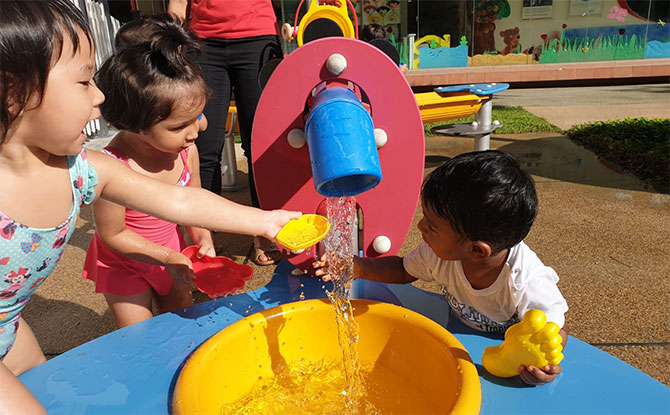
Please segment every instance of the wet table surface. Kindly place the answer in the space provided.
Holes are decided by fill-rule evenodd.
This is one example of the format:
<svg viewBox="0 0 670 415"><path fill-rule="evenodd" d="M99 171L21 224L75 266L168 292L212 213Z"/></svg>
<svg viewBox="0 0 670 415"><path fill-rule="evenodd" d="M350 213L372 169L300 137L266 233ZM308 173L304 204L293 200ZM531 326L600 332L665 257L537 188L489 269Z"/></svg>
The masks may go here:
<svg viewBox="0 0 670 415"><path fill-rule="evenodd" d="M178 312L164 314L93 340L52 359L19 377L51 414L92 413L170 413L172 392L181 368L193 351L211 336L238 320L259 311L300 299L302 293L306 299L326 297L324 290L332 287L316 278L290 276L291 265L285 261L276 268L272 281L266 286L253 291L198 304ZM409 285L388 285L357 280L352 288L352 297L383 301L403 306L427 316L448 329L467 349L479 372L482 391L481 414L504 413L525 414L548 413L670 413L670 389L649 376L620 360L573 337L569 338L562 364L563 373L549 385L537 387L524 386L517 378L501 379L489 375L480 364L484 348L502 343L501 336L490 336L469 329L450 314L448 305L443 296L423 291Z"/></svg>

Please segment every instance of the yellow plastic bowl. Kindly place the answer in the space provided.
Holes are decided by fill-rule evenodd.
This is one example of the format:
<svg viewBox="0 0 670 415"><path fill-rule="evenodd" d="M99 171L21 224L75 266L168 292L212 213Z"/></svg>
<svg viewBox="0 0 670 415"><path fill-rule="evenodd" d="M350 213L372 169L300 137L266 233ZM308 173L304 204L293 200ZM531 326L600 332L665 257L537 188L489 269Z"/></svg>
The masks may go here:
<svg viewBox="0 0 670 415"><path fill-rule="evenodd" d="M328 300L307 300L275 307L249 316L225 328L200 346L188 360L178 378L173 396L173 411L177 414L221 413L223 408L247 395L259 378L271 378L285 367L304 360L318 362L329 359L342 363L342 351L339 346L333 308ZM464 347L450 332L428 318L410 310L394 305L364 300L352 300L355 318L360 327L359 356L361 367L368 365L373 368L369 375L382 387L389 373L399 376L407 387L421 392L410 396L389 396L376 404L382 413L405 413L409 412L474 414L480 412L481 390L477 371Z"/></svg>

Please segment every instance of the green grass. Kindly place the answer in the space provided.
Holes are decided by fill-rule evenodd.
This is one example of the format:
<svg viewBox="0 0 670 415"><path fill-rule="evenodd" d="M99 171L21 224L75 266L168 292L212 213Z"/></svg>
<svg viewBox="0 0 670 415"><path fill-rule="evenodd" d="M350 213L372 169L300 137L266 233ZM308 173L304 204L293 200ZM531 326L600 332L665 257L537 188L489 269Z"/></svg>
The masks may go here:
<svg viewBox="0 0 670 415"><path fill-rule="evenodd" d="M509 107L493 106L492 113L492 120L498 120L504 125L495 131L496 134L523 133L536 132L560 132L561 129L548 122L543 118L535 116L521 107ZM448 124L470 123L476 120L474 115L467 118L424 124L425 134L430 135L430 131L432 127Z"/></svg>
<svg viewBox="0 0 670 415"><path fill-rule="evenodd" d="M663 119L629 118L622 120L590 123L574 126L566 132L571 139L593 152L599 157L627 172L633 174L649 184L657 191L663 193L670 193L670 118Z"/></svg>

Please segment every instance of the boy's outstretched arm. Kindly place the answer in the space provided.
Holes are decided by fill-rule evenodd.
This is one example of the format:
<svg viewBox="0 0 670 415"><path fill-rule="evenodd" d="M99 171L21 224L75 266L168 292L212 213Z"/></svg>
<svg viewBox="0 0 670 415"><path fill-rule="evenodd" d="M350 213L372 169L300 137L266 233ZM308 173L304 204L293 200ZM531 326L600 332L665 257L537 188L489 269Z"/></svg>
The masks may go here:
<svg viewBox="0 0 670 415"><path fill-rule="evenodd" d="M376 258L362 258L354 255L353 259L354 267L354 277L385 283L400 284L410 283L416 280L416 278L407 273L404 268L402 258L397 256L392 256ZM328 264L325 254L321 259L313 264L316 270L315 275L321 277L327 281L332 279L328 272Z"/></svg>
<svg viewBox="0 0 670 415"><path fill-rule="evenodd" d="M519 368L519 375L523 382L529 385L543 385L554 381L557 375L561 373L562 370L560 365L548 365L543 368L538 368L534 366L527 366L521 365ZM564 328L559 331L562 341L563 350L565 350L567 342L568 335Z"/></svg>

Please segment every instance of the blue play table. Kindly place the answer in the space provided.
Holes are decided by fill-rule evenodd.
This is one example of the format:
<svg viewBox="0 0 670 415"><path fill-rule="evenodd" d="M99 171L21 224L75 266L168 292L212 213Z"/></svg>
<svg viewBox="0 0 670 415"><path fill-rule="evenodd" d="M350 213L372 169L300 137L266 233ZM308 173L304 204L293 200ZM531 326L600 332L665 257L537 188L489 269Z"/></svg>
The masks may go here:
<svg viewBox="0 0 670 415"><path fill-rule="evenodd" d="M325 297L323 286L330 289L329 285L316 278L290 276L291 265L285 261L278 266L270 283L254 291L202 303L177 312L165 314L114 332L75 348L21 375L20 379L44 405L50 414L101 413L111 414L170 413L173 388L182 366L194 350L212 335L243 317L277 305L298 300L302 292L307 299ZM357 280L352 288L352 297L390 302L417 311L444 326L460 340L479 369L482 391L482 414L502 413L525 414L550 413L647 413L670 414L670 389L652 378L620 360L573 337L569 339L562 364L563 372L552 384L539 387L529 387L521 384L518 378L502 379L491 376L480 366L483 348L501 343L501 338L487 336L469 329L450 315L449 306L442 296L417 289L409 285L388 285Z"/></svg>

